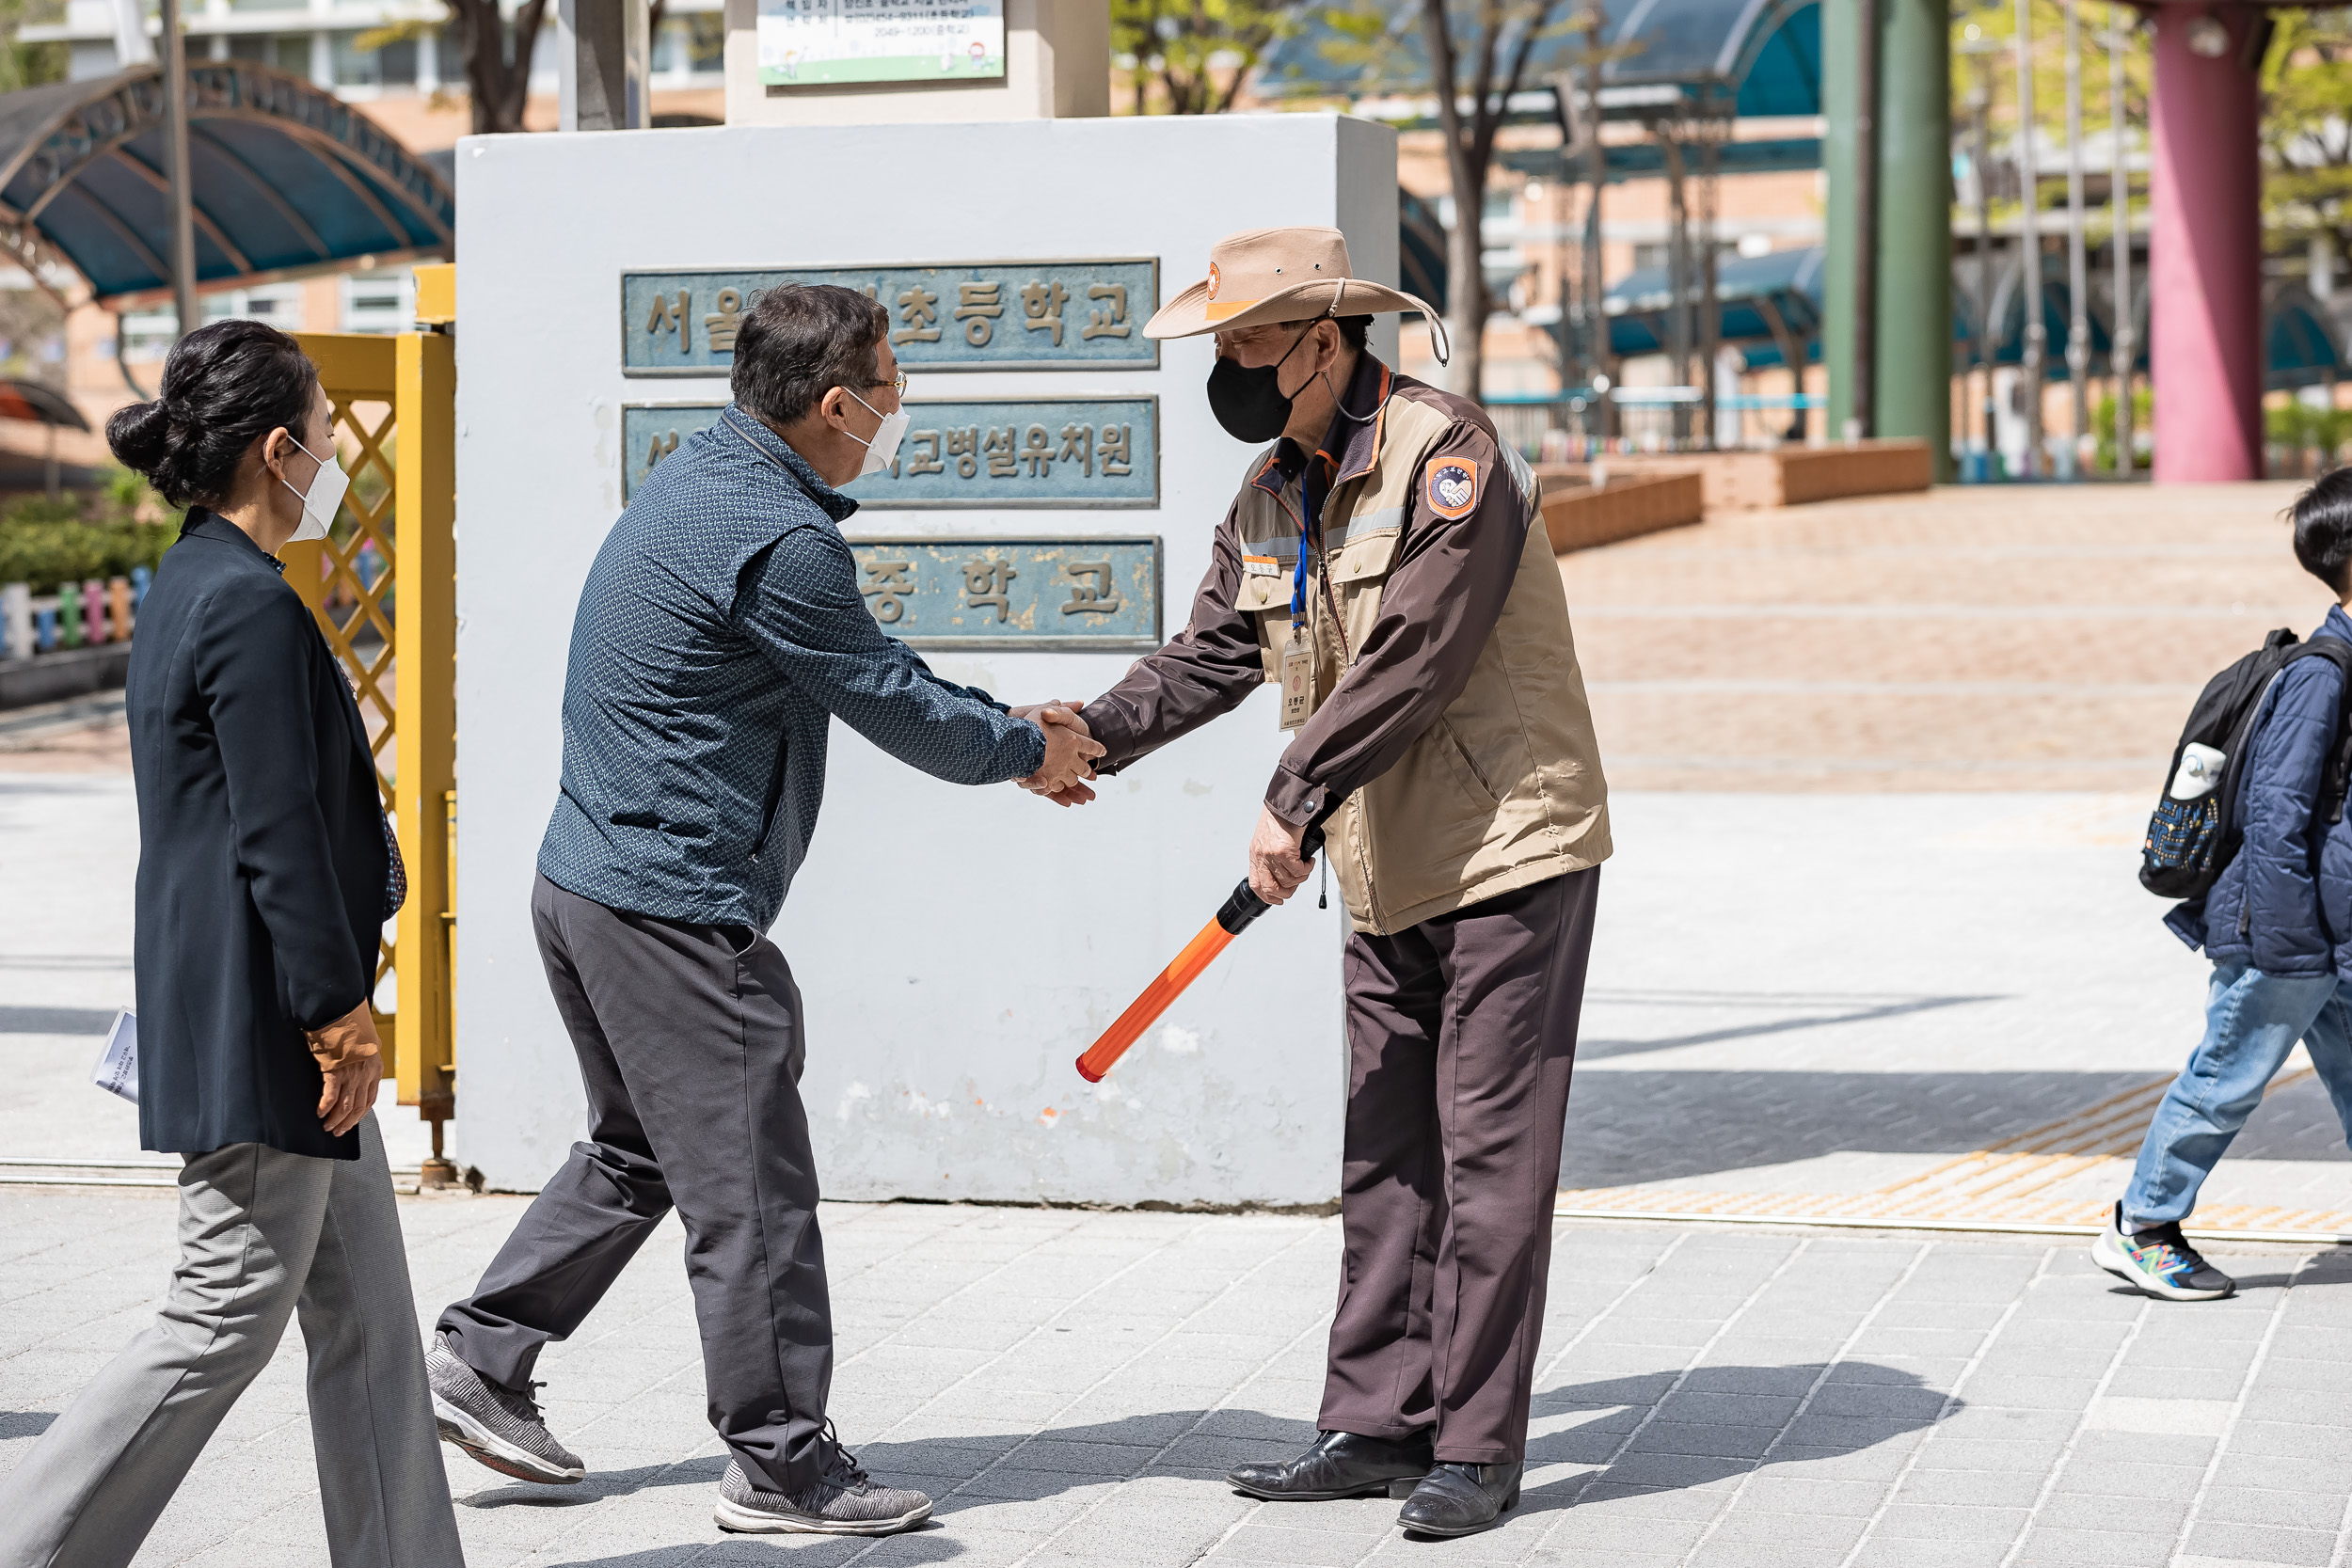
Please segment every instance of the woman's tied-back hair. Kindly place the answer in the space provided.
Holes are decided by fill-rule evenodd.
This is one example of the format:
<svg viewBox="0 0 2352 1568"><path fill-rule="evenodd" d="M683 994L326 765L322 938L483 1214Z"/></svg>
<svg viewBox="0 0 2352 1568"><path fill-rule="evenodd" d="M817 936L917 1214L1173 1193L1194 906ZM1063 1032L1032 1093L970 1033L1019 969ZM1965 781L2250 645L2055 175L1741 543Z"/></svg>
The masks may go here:
<svg viewBox="0 0 2352 1568"><path fill-rule="evenodd" d="M790 425L808 414L834 386L847 388L869 404L879 348L888 329L888 314L881 304L863 293L839 286L787 284L766 290L742 315L736 338L731 390L737 403L747 411L778 425Z"/></svg>
<svg viewBox="0 0 2352 1568"><path fill-rule="evenodd" d="M121 408L106 423L107 441L118 460L145 477L171 506L217 505L226 498L242 457L256 440L281 425L298 434L306 428L318 371L293 338L262 323L230 319L203 326L180 339L167 356L158 400Z"/></svg>

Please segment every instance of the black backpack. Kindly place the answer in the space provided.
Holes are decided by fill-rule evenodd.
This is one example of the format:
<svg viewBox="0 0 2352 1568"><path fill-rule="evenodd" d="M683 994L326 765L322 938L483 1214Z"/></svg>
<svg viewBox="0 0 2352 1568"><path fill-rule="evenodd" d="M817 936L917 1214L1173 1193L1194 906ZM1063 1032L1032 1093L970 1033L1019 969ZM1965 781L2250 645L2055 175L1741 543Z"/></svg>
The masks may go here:
<svg viewBox="0 0 2352 1568"><path fill-rule="evenodd" d="M2138 879L2149 891L2166 898L2199 899L2210 890L2239 849L2238 806L2247 744L2265 694L2285 666L2307 656L2328 658L2344 675L2346 700L2352 703L2352 645L2331 636L2301 643L2291 629L2269 632L2262 646L2214 676L2198 698L2173 753L2162 797L2150 823ZM2331 824L2341 820L2352 774L2352 730L2340 715L2318 803L2318 818ZM2177 800L2170 793L2191 743L2210 747L2223 753L2219 784L2193 800Z"/></svg>

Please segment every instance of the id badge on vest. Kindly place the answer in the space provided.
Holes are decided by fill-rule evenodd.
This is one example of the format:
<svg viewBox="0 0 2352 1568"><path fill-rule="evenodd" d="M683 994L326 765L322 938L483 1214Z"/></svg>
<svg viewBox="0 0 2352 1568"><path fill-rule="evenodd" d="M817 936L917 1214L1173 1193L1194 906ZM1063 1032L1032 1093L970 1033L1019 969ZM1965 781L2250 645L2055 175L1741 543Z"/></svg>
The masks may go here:
<svg viewBox="0 0 2352 1568"><path fill-rule="evenodd" d="M1279 669L1281 694L1281 731L1294 731L1303 726L1312 712L1313 658L1311 640L1305 628L1295 625L1280 655Z"/></svg>

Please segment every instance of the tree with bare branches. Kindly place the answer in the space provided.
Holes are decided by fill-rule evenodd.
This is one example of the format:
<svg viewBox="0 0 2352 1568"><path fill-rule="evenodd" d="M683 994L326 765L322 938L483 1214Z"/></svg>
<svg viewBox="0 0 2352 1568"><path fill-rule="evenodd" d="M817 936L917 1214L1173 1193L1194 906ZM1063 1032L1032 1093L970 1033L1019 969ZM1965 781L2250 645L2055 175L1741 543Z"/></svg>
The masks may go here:
<svg viewBox="0 0 2352 1568"><path fill-rule="evenodd" d="M525 0L516 12L510 38L498 0L445 0L459 40L470 101L471 129L476 134L522 131L532 51L546 10L547 0Z"/></svg>
<svg viewBox="0 0 2352 1568"><path fill-rule="evenodd" d="M1483 384L1483 326L1492 308L1483 272L1485 198L1497 143L1511 97L1529 85L1538 48L1566 33L1589 26L1590 15L1570 0L1357 0L1356 8L1325 13L1335 38L1324 47L1330 58L1360 68L1364 88L1422 87L1433 92L1447 159L1454 215L1448 231L1446 325L1453 355L1445 377L1449 389L1476 397ZM1408 29L1418 29L1425 59L1414 58Z"/></svg>
<svg viewBox="0 0 2352 1568"><path fill-rule="evenodd" d="M1151 89L1155 76L1165 96L1165 113L1213 114L1230 110L1250 72L1269 48L1292 29L1300 0L1109 0L1113 55L1133 58L1134 114L1145 114L1152 107Z"/></svg>

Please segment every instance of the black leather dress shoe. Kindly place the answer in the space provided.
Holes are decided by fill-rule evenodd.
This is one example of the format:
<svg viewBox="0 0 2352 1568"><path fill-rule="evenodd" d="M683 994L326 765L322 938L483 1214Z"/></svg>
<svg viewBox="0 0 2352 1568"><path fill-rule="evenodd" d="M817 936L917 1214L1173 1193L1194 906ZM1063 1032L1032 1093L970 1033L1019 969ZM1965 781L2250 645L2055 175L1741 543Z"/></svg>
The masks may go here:
<svg viewBox="0 0 2352 1568"><path fill-rule="evenodd" d="M1322 1432L1309 1450L1291 1460L1245 1464L1231 1469L1228 1479L1236 1489L1263 1499L1308 1501L1385 1495L1393 1497L1406 1497L1432 1466L1431 1441L1426 1433L1400 1441L1339 1432Z"/></svg>
<svg viewBox="0 0 2352 1568"><path fill-rule="evenodd" d="M1399 1524L1406 1530L1436 1536L1461 1536L1482 1531L1499 1525L1502 1513L1519 1502L1523 1463L1479 1464L1438 1463L1413 1491L1399 1515Z"/></svg>

